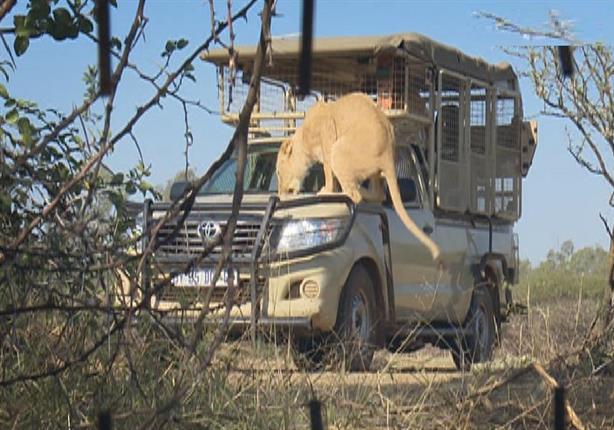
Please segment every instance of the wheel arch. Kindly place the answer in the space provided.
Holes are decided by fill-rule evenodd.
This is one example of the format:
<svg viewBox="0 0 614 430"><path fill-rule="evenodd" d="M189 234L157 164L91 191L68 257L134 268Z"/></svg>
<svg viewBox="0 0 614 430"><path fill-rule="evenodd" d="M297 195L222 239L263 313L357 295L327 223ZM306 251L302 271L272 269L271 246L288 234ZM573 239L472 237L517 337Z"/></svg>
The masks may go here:
<svg viewBox="0 0 614 430"><path fill-rule="evenodd" d="M380 270L377 264L373 258L365 256L357 260L354 264L353 268L358 265L362 265L367 271L373 283L375 290L376 304L379 311L384 311L387 316L389 309L388 299L387 301L388 292Z"/></svg>
<svg viewBox="0 0 614 430"><path fill-rule="evenodd" d="M504 281L509 280L506 278L507 270L507 261L503 254L490 253L484 255L481 260L476 278L476 283L485 286L490 295L498 327L499 329L501 323L504 319L504 314L501 307L505 299L502 300L502 294L504 294L503 285Z"/></svg>

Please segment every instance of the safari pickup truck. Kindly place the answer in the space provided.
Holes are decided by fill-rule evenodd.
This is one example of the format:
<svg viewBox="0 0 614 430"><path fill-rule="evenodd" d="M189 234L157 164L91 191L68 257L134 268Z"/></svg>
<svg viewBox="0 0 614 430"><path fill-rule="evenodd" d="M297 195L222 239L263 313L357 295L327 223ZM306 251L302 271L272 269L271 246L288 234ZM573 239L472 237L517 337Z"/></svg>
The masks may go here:
<svg viewBox="0 0 614 430"><path fill-rule="evenodd" d="M536 123L524 121L517 77L508 64L492 65L416 33L376 37L339 37L314 40L312 95L300 99L297 95L299 40L294 38L273 38L273 62L264 71L257 108L252 115L243 202L233 240L231 257L217 282L212 286L213 271L221 256L221 246L208 249L225 230L231 207L237 162L233 157L220 167L200 190L197 200L185 221L171 220L158 233L146 283L171 279L153 296L152 307L183 322L197 315L204 298L213 309L207 318L210 323L222 317L224 305L215 310L215 304L232 303L230 312L231 330L240 332L249 330L272 331L289 344L298 367L305 370L339 365L349 370L368 370L377 347L410 352L429 343L450 350L459 370L490 359L512 303L511 287L518 280L518 240L513 228L521 213L521 184L531 164L536 145ZM412 219L440 246L444 267L436 266L426 248L408 232L388 202L355 204L344 194L317 195L324 182L321 166L315 166L303 182L299 196L278 197L275 169L278 146L300 126L306 110L317 100L332 100L355 90L367 94L386 114L395 127L397 175L403 201ZM247 88L256 46L240 46L235 80L228 80L228 51L216 50L203 53L202 58L217 68L222 121L235 126ZM144 231L151 233L151 223L164 215L170 204L146 202L144 210ZM186 263L198 257L198 263L185 270Z"/></svg>

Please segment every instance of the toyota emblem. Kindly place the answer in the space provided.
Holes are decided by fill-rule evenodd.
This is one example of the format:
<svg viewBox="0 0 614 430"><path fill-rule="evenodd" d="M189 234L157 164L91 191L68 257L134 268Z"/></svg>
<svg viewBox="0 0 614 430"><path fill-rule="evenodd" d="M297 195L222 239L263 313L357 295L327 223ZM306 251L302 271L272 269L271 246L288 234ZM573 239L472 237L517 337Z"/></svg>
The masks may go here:
<svg viewBox="0 0 614 430"><path fill-rule="evenodd" d="M211 221L205 221L198 225L197 232L205 244L209 245L218 239L222 232L219 224L215 222Z"/></svg>

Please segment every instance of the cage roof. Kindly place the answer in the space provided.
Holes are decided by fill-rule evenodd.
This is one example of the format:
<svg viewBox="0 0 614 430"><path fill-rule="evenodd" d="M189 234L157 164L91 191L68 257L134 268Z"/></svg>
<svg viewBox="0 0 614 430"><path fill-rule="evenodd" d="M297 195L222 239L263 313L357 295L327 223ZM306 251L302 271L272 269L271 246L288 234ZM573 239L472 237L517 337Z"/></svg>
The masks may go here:
<svg viewBox="0 0 614 430"><path fill-rule="evenodd" d="M505 62L494 65L487 62L480 58L467 55L458 49L435 41L423 35L416 33L402 33L385 36L348 36L317 38L313 40L313 57L317 60L343 58L345 61L335 61L335 66L342 72L356 66L349 60L353 59L359 60L385 54L404 52L418 59L438 67L443 68L490 83L497 81L512 81L517 89L517 77L511 66ZM272 41L273 60L298 66L300 52L300 37L274 37ZM235 47L238 53L239 67L245 70L250 70L256 53L257 45L243 45ZM201 54L202 59L220 66L228 63L229 57L227 48L206 51Z"/></svg>

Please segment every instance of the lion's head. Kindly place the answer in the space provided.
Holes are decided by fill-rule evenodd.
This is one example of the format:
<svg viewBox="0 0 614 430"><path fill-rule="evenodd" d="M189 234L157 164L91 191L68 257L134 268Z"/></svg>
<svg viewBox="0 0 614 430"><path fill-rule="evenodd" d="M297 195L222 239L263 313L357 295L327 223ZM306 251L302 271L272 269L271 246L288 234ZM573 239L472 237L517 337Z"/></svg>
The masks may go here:
<svg viewBox="0 0 614 430"><path fill-rule="evenodd" d="M279 194L299 194L302 182L309 168L308 162L303 152L300 147L302 135L302 129L298 128L294 135L289 139L285 140L281 145L278 154L276 165L276 169L278 184L278 190Z"/></svg>

